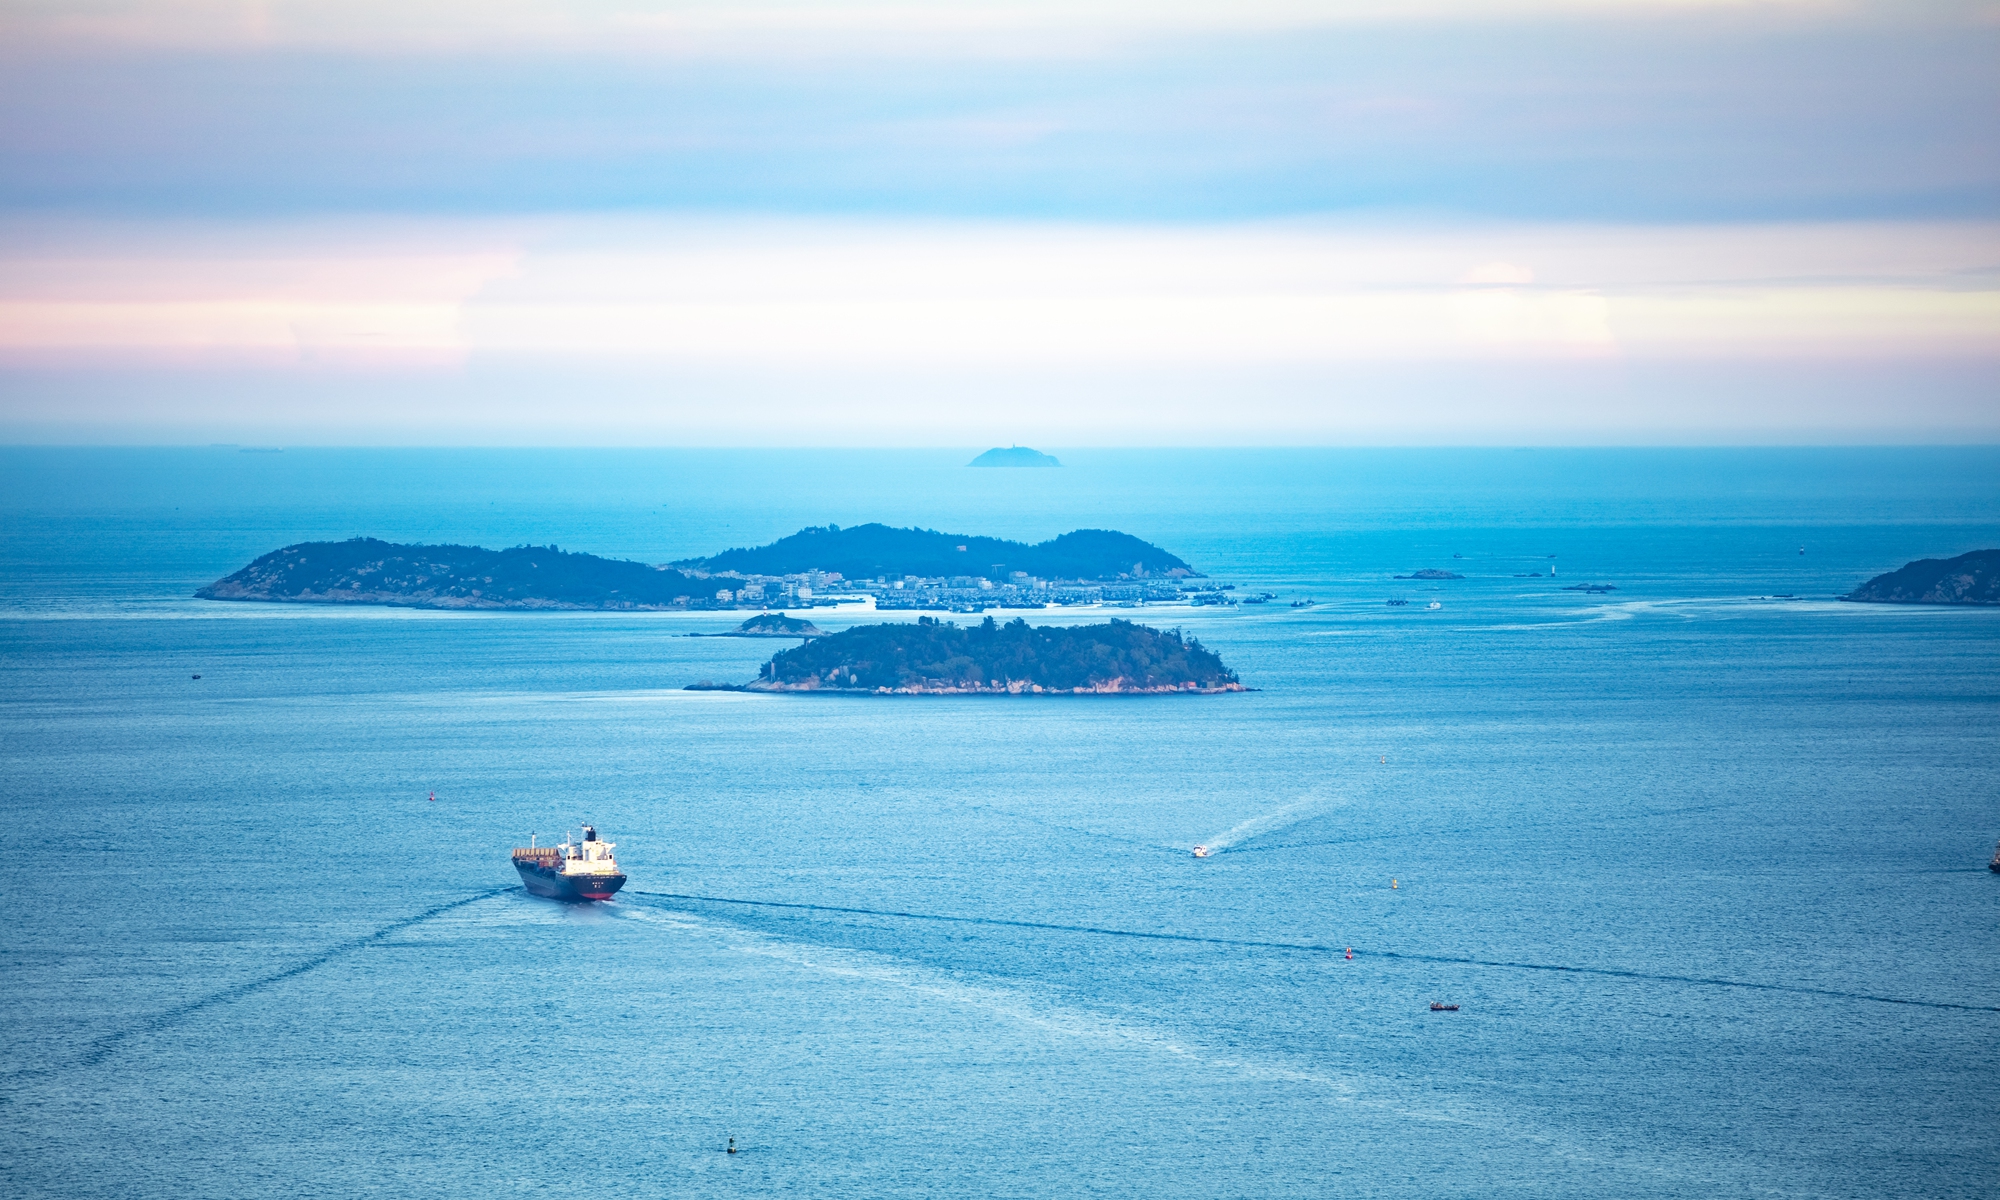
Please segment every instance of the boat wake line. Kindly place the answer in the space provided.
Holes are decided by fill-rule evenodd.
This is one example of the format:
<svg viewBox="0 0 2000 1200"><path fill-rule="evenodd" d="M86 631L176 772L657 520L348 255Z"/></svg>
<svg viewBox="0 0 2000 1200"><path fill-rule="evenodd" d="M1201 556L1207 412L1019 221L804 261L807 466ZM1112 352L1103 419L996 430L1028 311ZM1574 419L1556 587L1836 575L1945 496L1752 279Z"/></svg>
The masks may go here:
<svg viewBox="0 0 2000 1200"><path fill-rule="evenodd" d="M1879 995L1800 985L1659 973L1615 968L1535 963L1329 945L1152 932L996 918L923 913L791 902L762 901L676 893L626 891L625 896L688 902L870 916L939 923L983 925L1134 939L1331 955L1340 955L1441 964L1586 975L1654 982L1764 991L1958 1011L2000 1012L2000 1005L1971 1004Z"/></svg>
<svg viewBox="0 0 2000 1200"><path fill-rule="evenodd" d="M1402 830L1375 834L1363 834L1331 839L1300 842L1282 842L1243 848L1236 853L1259 853L1409 838L1430 838L1459 834L1488 833L1499 827L1499 823L1490 821L1483 824L1450 828ZM1720 803L1661 810L1644 810L1630 813L1609 815L1580 822L1551 820L1539 822L1509 821L1508 827L1514 829L1545 827L1561 824L1565 828L1593 827L1627 821L1693 814L1737 808L1739 804Z"/></svg>
<svg viewBox="0 0 2000 1200"><path fill-rule="evenodd" d="M1239 844L1263 837L1295 826L1325 813L1333 804L1326 797L1311 795L1271 812L1247 819L1201 843L1204 857L1221 853Z"/></svg>
<svg viewBox="0 0 2000 1200"><path fill-rule="evenodd" d="M236 1001L275 984L303 975L352 952L380 942L397 933L459 908L506 893L522 891L517 885L488 890L439 905L383 926L366 935L340 943L286 969L256 978L166 1010L132 1026L103 1035L91 1041L85 1051L74 1063L78 1066L95 1066L101 1064L127 1040L135 1036L158 1031L204 1010Z"/></svg>

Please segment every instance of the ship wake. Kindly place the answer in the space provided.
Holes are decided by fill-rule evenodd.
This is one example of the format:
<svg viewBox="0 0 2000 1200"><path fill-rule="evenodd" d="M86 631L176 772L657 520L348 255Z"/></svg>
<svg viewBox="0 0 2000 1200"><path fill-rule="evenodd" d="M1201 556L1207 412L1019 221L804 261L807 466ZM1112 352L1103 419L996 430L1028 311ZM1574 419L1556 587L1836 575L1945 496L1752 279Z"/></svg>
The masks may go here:
<svg viewBox="0 0 2000 1200"><path fill-rule="evenodd" d="M1273 811L1249 818L1199 843L1211 857L1231 848L1284 830L1324 815L1337 805L1324 795L1315 794Z"/></svg>
<svg viewBox="0 0 2000 1200"><path fill-rule="evenodd" d="M307 974L353 952L381 942L398 933L452 911L508 892L520 892L520 887L511 886L487 890L429 908L414 915L391 922L365 935L337 944L287 968L218 991L174 1007L119 1030L107 1033L91 1041L74 1064L87 1067L101 1064L131 1038L159 1031L206 1010L232 1003L282 982Z"/></svg>

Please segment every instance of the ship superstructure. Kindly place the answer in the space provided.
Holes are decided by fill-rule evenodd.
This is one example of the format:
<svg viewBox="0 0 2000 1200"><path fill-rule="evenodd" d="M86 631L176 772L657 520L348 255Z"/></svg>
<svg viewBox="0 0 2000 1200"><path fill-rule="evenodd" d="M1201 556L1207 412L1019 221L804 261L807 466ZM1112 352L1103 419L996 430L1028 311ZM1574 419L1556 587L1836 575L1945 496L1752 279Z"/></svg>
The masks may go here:
<svg viewBox="0 0 2000 1200"><path fill-rule="evenodd" d="M546 847L531 846L512 850L512 860L528 891L536 895L567 901L608 900L626 881L615 860L613 843L600 840L594 826L583 825L581 841L572 842L567 835L561 845Z"/></svg>

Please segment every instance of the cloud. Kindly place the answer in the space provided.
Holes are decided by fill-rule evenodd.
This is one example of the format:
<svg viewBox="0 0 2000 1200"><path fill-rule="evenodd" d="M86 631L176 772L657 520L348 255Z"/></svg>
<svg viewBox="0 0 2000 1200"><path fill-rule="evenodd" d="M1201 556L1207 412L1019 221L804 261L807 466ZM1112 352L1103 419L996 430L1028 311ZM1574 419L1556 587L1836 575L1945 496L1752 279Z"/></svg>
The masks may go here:
<svg viewBox="0 0 2000 1200"><path fill-rule="evenodd" d="M1796 439L1834 429L2000 432L1989 398L2000 367L2000 225L1958 222L1636 227L1553 224L1300 221L1200 226L603 217L466 222L359 221L222 225L14 222L0 240L0 414L17 435L60 418L130 428L244 427L257 412L336 440L415 423L478 440L527 429L561 440L618 435L760 442L777 413L787 434L859 441L964 438L1000 412L1031 422L1045 440L1077 442L1145 425L1145 440L1378 437L1437 442L1537 429L1541 439L1737 429Z"/></svg>
<svg viewBox="0 0 2000 1200"><path fill-rule="evenodd" d="M1979 0L1856 3L1833 0L1235 0L954 0L948 4L923 0L652 0L12 0L0 14L0 33L17 44L100 45L158 49L358 51L364 53L603 53L676 57L852 54L1069 57L1166 37L1396 26L1485 25L1556 20L1649 20L1683 15L1705 19L1744 13L1761 18L1826 20L1888 13L1900 20L1962 18L1991 10Z"/></svg>
<svg viewBox="0 0 2000 1200"><path fill-rule="evenodd" d="M1047 53L989 54L986 34L950 34L933 53L891 54L808 33L748 37L737 50L653 54L642 36L585 46L553 26L608 29L627 12L615 6L548 6L474 22L470 8L416 6L380 28L543 30L514 48L395 49L390 40L337 45L279 34L235 49L13 43L0 51L0 210L150 214L722 212L1102 220L1222 220L1346 211L1643 222L2000 216L1999 76L2000 24L1944 10L1779 4L1712 8L1674 5L1447 6L1424 18L1266 28L1270 11L1208 4L1179 10L1228 27L1197 32L1105 7L1113 42L1049 33ZM343 6L231 5L213 10L240 24L244 14L377 28ZM801 10L894 35L898 10L832 5ZM1028 5L1021 19L1062 22L1067 6Z"/></svg>

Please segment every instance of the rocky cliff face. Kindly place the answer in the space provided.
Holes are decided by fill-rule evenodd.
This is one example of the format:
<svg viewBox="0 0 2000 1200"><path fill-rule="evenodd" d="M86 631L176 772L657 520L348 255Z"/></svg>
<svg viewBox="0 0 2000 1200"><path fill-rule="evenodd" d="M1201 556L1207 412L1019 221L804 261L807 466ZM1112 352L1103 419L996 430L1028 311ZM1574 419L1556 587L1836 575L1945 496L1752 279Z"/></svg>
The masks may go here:
<svg viewBox="0 0 2000 1200"><path fill-rule="evenodd" d="M2000 548L1975 551L1947 560L1928 559L1914 561L1897 570L1872 578L1843 599L1860 602L1947 605L2000 605Z"/></svg>

